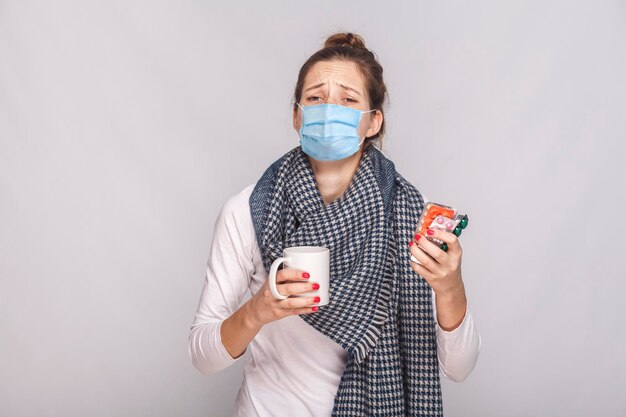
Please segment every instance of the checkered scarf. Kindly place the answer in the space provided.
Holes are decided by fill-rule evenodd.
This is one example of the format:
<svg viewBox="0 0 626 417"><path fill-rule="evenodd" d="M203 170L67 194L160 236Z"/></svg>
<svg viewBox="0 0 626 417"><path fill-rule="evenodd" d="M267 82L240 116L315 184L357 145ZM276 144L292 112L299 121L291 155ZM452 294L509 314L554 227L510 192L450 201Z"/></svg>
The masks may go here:
<svg viewBox="0 0 626 417"><path fill-rule="evenodd" d="M269 271L271 263L282 254L283 249L292 246L323 246L330 249L330 304L321 307L317 313L299 316L306 322L348 351L348 360L335 397L333 416L443 416L430 286L410 267L408 244L411 239L424 203L421 194L395 170L394 164L371 145L364 152L352 183L340 198L325 206L317 187L315 178L307 157L299 147L293 149L269 167L257 184L250 198L251 213L265 269Z"/></svg>

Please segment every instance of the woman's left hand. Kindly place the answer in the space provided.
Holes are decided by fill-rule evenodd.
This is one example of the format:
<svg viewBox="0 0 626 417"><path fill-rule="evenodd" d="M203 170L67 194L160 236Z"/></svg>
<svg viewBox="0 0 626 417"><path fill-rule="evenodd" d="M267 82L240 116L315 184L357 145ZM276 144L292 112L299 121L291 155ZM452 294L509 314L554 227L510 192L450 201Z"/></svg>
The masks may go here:
<svg viewBox="0 0 626 417"><path fill-rule="evenodd" d="M450 232L428 229L428 236L445 242L448 246L448 251L445 252L435 244L420 234L416 234L413 240L409 243L411 253L421 264L421 265L411 261L411 266L415 272L424 278L438 296L456 292L463 288L461 269L462 249L456 236Z"/></svg>

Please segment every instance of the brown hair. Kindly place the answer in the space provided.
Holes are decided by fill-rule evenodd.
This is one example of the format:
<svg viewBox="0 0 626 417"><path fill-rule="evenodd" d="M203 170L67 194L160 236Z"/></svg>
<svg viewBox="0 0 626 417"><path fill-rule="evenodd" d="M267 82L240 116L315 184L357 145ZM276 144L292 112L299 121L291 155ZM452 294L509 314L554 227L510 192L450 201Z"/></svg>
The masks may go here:
<svg viewBox="0 0 626 417"><path fill-rule="evenodd" d="M303 65L299 72L294 94L294 110L297 110L297 104L301 99L304 80L312 66L321 61L344 60L356 63L365 79L366 88L368 93L370 109L376 109L383 112L383 107L387 94L387 90L383 78L383 69L373 52L366 48L362 37L352 33L336 33L327 38L323 48L314 53ZM383 136L385 126L383 117L383 122L377 134L365 140L365 145L374 140Z"/></svg>

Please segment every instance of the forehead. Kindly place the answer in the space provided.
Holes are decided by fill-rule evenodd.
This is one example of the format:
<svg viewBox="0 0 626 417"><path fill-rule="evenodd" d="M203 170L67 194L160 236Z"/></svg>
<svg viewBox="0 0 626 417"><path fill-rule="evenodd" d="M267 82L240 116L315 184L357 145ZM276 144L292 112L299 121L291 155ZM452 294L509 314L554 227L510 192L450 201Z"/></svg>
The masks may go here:
<svg viewBox="0 0 626 417"><path fill-rule="evenodd" d="M362 74L357 64L351 61L339 60L333 60L331 61L322 61L318 62L311 67L304 79L304 90L309 86L324 82L337 83L349 86L361 92L365 92L365 82Z"/></svg>

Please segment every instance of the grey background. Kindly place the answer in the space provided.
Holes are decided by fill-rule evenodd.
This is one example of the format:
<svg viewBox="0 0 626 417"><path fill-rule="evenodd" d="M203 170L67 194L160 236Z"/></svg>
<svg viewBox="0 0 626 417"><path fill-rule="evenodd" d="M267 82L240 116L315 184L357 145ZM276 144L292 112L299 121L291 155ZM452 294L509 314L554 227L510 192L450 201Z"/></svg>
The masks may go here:
<svg viewBox="0 0 626 417"><path fill-rule="evenodd" d="M243 363L205 378L193 368L187 354L187 337L199 297L215 219L226 199L257 179L269 164L298 143L289 118L291 94L299 67L336 29L360 33L383 64L391 99L387 112L388 134L383 148L404 175L433 200L458 206L471 216L470 227L462 237L465 279L470 303L483 338L481 357L472 375L462 384L443 382L446 416L626 416L626 376L624 312L624 153L626 102L626 3L622 1L374 1L253 2L163 1L0 1L0 416L229 416L240 383Z"/></svg>

